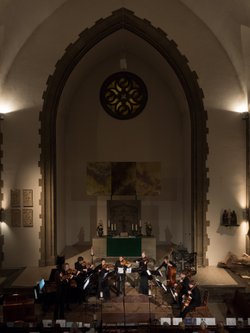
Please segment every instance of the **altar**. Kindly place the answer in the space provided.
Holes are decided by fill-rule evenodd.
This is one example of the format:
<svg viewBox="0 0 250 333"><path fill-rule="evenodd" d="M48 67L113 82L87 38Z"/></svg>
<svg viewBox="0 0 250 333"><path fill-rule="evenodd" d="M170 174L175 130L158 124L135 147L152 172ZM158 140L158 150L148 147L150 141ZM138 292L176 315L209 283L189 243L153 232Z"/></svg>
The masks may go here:
<svg viewBox="0 0 250 333"><path fill-rule="evenodd" d="M142 251L145 251L146 255L152 259L156 259L156 237L147 237L143 236L139 237L133 237L129 236L127 237L117 236L113 237L107 236L97 237L93 238L92 242L92 246L95 258L118 257L122 255L126 257L140 257Z"/></svg>

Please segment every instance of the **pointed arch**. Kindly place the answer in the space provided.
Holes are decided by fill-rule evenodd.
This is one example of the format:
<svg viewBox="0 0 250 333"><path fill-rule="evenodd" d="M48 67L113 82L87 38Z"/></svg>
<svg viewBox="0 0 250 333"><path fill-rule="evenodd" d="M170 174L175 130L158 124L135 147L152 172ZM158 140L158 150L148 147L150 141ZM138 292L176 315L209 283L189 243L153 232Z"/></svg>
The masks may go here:
<svg viewBox="0 0 250 333"><path fill-rule="evenodd" d="M168 39L167 35L160 29L152 26L150 22L136 16L128 9L122 8L115 11L107 18L98 20L92 28L83 30L76 42L68 46L62 58L57 62L55 72L48 78L47 88L43 96L44 101L42 110L40 114L41 128L40 132L41 138L41 153L40 164L42 177L40 183L42 188L41 195L42 222L41 231L41 266L54 264L56 252L56 169L56 122L58 106L63 89L71 73L79 62L89 50L106 37L120 29L126 29L144 40L157 50L173 69L181 84L187 100L190 112L191 126L191 186L192 236L192 243L193 249L197 254L198 265L206 265L206 249L207 245L206 220L208 182L207 177L206 162L208 151L206 137L207 130L206 125L207 115L203 103L203 93L198 84L196 73L191 71L184 56L179 51L174 41Z"/></svg>

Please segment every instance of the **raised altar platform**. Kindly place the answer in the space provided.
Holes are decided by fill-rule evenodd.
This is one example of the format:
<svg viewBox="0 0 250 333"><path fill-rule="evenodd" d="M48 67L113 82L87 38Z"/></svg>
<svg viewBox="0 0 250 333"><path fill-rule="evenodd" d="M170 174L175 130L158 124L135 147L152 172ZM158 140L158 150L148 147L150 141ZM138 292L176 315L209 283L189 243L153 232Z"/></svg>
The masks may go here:
<svg viewBox="0 0 250 333"><path fill-rule="evenodd" d="M123 255L129 257L140 257L141 251L145 251L147 256L151 258L156 259L156 237L130 237L132 236L124 237L118 236L112 237L108 236L99 237L93 238L92 245L95 257L117 257Z"/></svg>

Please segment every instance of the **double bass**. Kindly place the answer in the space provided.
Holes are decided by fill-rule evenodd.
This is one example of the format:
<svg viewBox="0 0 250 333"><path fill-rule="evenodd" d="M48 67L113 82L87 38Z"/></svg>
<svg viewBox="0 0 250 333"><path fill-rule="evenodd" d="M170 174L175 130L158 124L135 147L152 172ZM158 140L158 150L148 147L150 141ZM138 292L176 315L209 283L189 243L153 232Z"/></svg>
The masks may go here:
<svg viewBox="0 0 250 333"><path fill-rule="evenodd" d="M168 264L167 281L167 287L173 288L176 283L176 267L172 265L170 265Z"/></svg>

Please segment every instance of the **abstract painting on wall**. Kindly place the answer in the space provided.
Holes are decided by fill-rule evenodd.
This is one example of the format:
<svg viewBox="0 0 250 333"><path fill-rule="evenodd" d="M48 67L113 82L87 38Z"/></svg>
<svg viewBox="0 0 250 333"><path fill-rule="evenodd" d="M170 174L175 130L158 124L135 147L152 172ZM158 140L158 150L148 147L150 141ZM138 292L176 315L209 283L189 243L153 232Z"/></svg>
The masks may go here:
<svg viewBox="0 0 250 333"><path fill-rule="evenodd" d="M136 165L136 191L137 195L144 196L160 195L161 189L161 166L160 162L137 162Z"/></svg>
<svg viewBox="0 0 250 333"><path fill-rule="evenodd" d="M111 163L109 162L88 162L87 165L86 189L87 196L88 195L94 196L99 195L97 196L106 195L111 195Z"/></svg>
<svg viewBox="0 0 250 333"><path fill-rule="evenodd" d="M87 195L97 196L106 195L128 195L151 196L159 195L161 191L161 162L87 162L86 191Z"/></svg>

